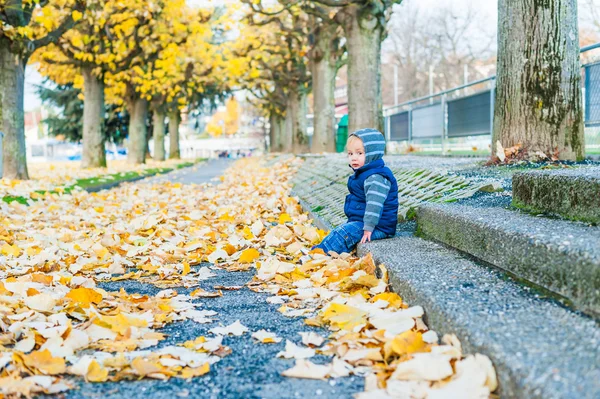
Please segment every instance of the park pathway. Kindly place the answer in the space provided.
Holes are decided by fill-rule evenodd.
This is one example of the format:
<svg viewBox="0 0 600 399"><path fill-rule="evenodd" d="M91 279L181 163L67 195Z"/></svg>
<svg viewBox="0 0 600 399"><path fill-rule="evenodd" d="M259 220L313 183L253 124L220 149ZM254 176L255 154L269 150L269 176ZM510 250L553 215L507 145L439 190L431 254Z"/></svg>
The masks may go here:
<svg viewBox="0 0 600 399"><path fill-rule="evenodd" d="M288 318L277 311L280 305L266 303L268 295L256 293L244 287L239 290L223 291L223 296L215 298L201 298L203 309L217 311L216 322L208 324L201 324L191 321L172 323L160 331L168 334L168 338L160 342L159 347L181 344L186 341L202 336L210 337L209 329L219 326L227 326L238 320L251 331L239 337L225 337L223 343L232 349L232 353L211 367L211 371L204 376L195 378L189 381L175 378L165 381L147 379L97 384L83 382L77 378L80 389L67 392L66 398L135 398L139 397L172 399L183 398L241 398L245 399L262 398L351 398L353 394L363 390L364 379L356 376L334 379L327 381L287 378L279 374L294 365L294 360L276 358L277 353L284 350L286 338L300 345L302 339L298 332L313 331L324 337L329 333L326 329L310 327L305 324L303 318ZM187 184L205 183L218 176L235 162L225 159L219 159L167 174L146 179L135 184L154 183L169 181ZM215 268L216 277L200 281L200 287L212 293L215 285L242 286L253 278L254 271L240 272L229 272ZM161 290L151 285L130 280L98 284L105 290L114 291L124 288L127 292L154 295ZM272 332L283 339L279 344L259 344L251 337L251 333L262 329ZM310 359L315 363L329 363L331 358L318 355ZM175 288L180 293L189 293L195 289Z"/></svg>

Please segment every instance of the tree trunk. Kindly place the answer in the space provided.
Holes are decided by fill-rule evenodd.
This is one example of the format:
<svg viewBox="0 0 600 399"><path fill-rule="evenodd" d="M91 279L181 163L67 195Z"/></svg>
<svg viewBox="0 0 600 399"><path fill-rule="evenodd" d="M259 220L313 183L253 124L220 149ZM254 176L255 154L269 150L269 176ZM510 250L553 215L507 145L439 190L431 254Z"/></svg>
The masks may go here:
<svg viewBox="0 0 600 399"><path fill-rule="evenodd" d="M181 118L180 111L176 109L169 112L169 136L170 144L169 155L169 159L180 159L180 154L179 131L179 126L181 122Z"/></svg>
<svg viewBox="0 0 600 399"><path fill-rule="evenodd" d="M307 94L302 90L294 94L292 93L290 104L290 108L292 115L292 151L296 154L309 152L309 144L307 132L307 122L306 118L307 110Z"/></svg>
<svg viewBox="0 0 600 399"><path fill-rule="evenodd" d="M557 153L559 158L565 160L580 160L584 158L584 135L580 84L581 84L576 0L500 0L498 20L498 52L496 94L494 111L493 154L495 154L498 140L504 148L521 144L530 156L535 156L535 152L540 151L548 156Z"/></svg>
<svg viewBox="0 0 600 399"><path fill-rule="evenodd" d="M104 83L103 78L93 75L91 67L82 68L82 73L84 80L84 102L83 125L83 135L82 168L106 167L106 163L105 146L103 130L105 112L104 109Z"/></svg>
<svg viewBox="0 0 600 399"><path fill-rule="evenodd" d="M270 114L269 121L270 128L269 133L269 152L278 152L278 146L281 132L278 129L279 125L278 119L274 112Z"/></svg>
<svg viewBox="0 0 600 399"><path fill-rule="evenodd" d="M348 51L348 91L349 129L350 133L363 128L375 128L383 132L383 122L381 92L381 75L380 58L381 44L383 37L383 28L376 17L365 11L358 5L346 6L343 26L346 37L346 44Z"/></svg>
<svg viewBox="0 0 600 399"><path fill-rule="evenodd" d="M135 98L130 105L129 110L130 115L129 134L128 151L127 162L133 164L141 164L145 163L145 155L147 143L146 141L147 131L146 122L148 106L148 102L144 99L139 98Z"/></svg>
<svg viewBox="0 0 600 399"><path fill-rule="evenodd" d="M285 111L285 115L283 120L281 124L280 136L280 141L279 141L281 152L288 153L292 153L293 143L293 117L291 109L289 105L291 100L288 98Z"/></svg>
<svg viewBox="0 0 600 399"><path fill-rule="evenodd" d="M156 109L153 114L153 132L154 150L154 154L153 158L158 161L165 161L165 148L164 144L165 132L165 112L159 109Z"/></svg>
<svg viewBox="0 0 600 399"><path fill-rule="evenodd" d="M3 177L11 179L29 179L27 167L24 125L24 76L26 61L19 56L11 53L7 42L0 39L0 132L4 133L3 144Z"/></svg>
<svg viewBox="0 0 600 399"><path fill-rule="evenodd" d="M314 131L311 146L311 152L335 152L335 100L334 96L335 86L335 80L337 68L334 49L332 47L333 41L335 37L335 26L329 26L325 25L320 29L317 38L312 57L312 76L314 120Z"/></svg>

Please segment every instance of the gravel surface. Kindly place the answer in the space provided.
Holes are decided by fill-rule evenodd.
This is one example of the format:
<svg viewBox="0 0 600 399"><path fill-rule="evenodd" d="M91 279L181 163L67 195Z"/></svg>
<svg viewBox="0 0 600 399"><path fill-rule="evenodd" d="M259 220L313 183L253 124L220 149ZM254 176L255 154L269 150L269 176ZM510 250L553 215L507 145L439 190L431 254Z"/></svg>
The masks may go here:
<svg viewBox="0 0 600 399"><path fill-rule="evenodd" d="M140 397L174 399L182 397L199 398L325 398L351 398L352 394L364 390L364 378L354 376L326 381L286 378L279 374L294 365L294 360L276 359L276 354L284 349L286 338L300 345L302 339L298 332L313 331L325 337L329 334L327 330L306 326L303 318L291 318L283 316L277 310L280 305L266 303L267 295L254 292L244 288L237 291L223 291L223 296L215 298L200 298L194 301L203 303L203 309L217 311L215 323L201 324L189 321L170 324L160 331L168 334L168 338L159 343L158 347L180 344L200 336L213 337L208 331L212 328L231 324L238 320L251 331L240 337L226 337L222 343L231 348L233 352L214 365L208 374L188 381L174 378L167 381L145 379L137 381L122 381L115 383L86 383L79 379L72 380L80 387L67 393L66 398L136 398ZM143 180L152 183L162 182L167 179L184 183L205 183L219 175L233 163L229 160L221 159L196 166ZM228 272L216 269L216 277L198 282L201 288L213 292L215 285L231 286L244 284L252 279L254 272ZM129 293L156 294L161 289L135 281L122 281L98 284L105 290L115 291L123 288ZM250 334L262 329L275 333L284 340L276 344L256 343ZM310 359L315 363L329 363L331 358L319 355ZM190 293L193 289L177 288L179 293Z"/></svg>

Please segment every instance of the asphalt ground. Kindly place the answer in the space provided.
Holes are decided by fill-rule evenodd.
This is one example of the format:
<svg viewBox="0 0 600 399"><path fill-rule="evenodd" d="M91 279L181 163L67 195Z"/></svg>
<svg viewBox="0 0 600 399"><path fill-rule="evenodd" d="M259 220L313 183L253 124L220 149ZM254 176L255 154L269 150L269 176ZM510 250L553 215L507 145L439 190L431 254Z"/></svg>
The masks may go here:
<svg viewBox="0 0 600 399"><path fill-rule="evenodd" d="M232 353L211 366L211 371L204 376L186 380L173 378L167 381L147 379L142 380L98 383L87 383L80 379L72 379L77 388L66 393L65 398L166 398L170 399L185 398L264 398L269 399L284 398L348 398L364 389L364 378L353 376L326 381L290 378L281 376L281 372L294 366L294 360L276 358L276 354L284 349L286 338L300 345L302 339L298 332L313 331L325 337L329 332L324 329L311 327L304 324L304 318L289 318L276 311L280 305L266 303L267 294L259 294L244 288L236 291L223 291L223 296L215 298L200 298L193 301L203 303L202 310L216 310L215 323L201 324L190 321L173 323L160 330L169 336L155 348L183 343L201 336L211 337L210 329L219 326L226 326L238 320L251 331L239 337L225 337L222 344L231 348ZM206 183L219 176L233 162L220 158L207 163L146 179L137 183L173 181L184 183ZM201 288L213 292L215 285L231 286L244 284L252 279L254 272L231 272L215 269L216 277L199 281ZM161 290L153 286L132 280L98 284L101 288L111 291L125 289L128 293L155 294ZM251 333L263 329L275 333L283 340L276 344L258 343L251 337ZM318 355L309 360L321 364L330 362L332 358ZM177 288L178 293L188 293L195 289Z"/></svg>

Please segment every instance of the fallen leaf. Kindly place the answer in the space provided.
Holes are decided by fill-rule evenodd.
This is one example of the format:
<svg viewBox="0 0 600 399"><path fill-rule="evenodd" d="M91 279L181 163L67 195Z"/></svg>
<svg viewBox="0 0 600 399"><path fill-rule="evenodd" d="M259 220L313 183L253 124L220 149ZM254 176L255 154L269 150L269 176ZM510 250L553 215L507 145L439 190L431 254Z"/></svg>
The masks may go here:
<svg viewBox="0 0 600 399"><path fill-rule="evenodd" d="M65 298L71 299L73 301L77 303L86 305L87 306L92 303L97 304L101 302L103 298L100 293L92 289L88 288L81 287L73 289L65 295Z"/></svg>
<svg viewBox="0 0 600 399"><path fill-rule="evenodd" d="M346 305L335 303L331 303L322 314L322 319L329 322L333 325L343 330L352 331L365 325L366 323L366 317L367 313L357 308Z"/></svg>
<svg viewBox="0 0 600 399"><path fill-rule="evenodd" d="M397 355L411 354L419 352L424 352L428 350L428 345L423 341L421 332L410 331L406 331L399 335L394 338L392 342L392 349Z"/></svg>
<svg viewBox="0 0 600 399"><path fill-rule="evenodd" d="M32 352L28 355L15 353L14 351L14 356L20 356L23 360L24 364L29 368L39 370L40 373L50 375L63 374L66 370L65 359L58 357L53 357L48 349Z"/></svg>
<svg viewBox="0 0 600 399"><path fill-rule="evenodd" d="M285 350L277 353L277 357L281 357L289 359L295 358L296 359L304 359L312 357L316 354L315 350L311 348L303 348L293 343L292 341L286 340Z"/></svg>
<svg viewBox="0 0 600 399"><path fill-rule="evenodd" d="M330 366L317 365L305 359L297 359L295 366L287 370L282 373L283 376L295 378L316 379L324 380L331 370Z"/></svg>
<svg viewBox="0 0 600 399"><path fill-rule="evenodd" d="M301 335L302 339L302 343L307 346L318 347L322 345L325 340L326 339L317 334L313 332L300 332L299 334Z"/></svg>
<svg viewBox="0 0 600 399"><path fill-rule="evenodd" d="M252 262L260 257L260 255L259 251L253 248L249 248L245 250L244 250L241 255L239 259L240 264L241 263L252 263Z"/></svg>
<svg viewBox="0 0 600 399"><path fill-rule="evenodd" d="M210 367L209 363L204 363L202 366L194 368L186 367L181 370L179 375L178 376L185 379L189 379L195 377L201 376L206 374L210 371Z"/></svg>
<svg viewBox="0 0 600 399"><path fill-rule="evenodd" d="M216 335L229 335L240 336L247 332L248 328L242 325L239 320L225 327L216 327L208 331Z"/></svg>
<svg viewBox="0 0 600 399"><path fill-rule="evenodd" d="M252 336L254 338L260 342L265 343L277 343L281 342L282 339L279 337L274 333L267 332L267 331L263 329L253 333Z"/></svg>

